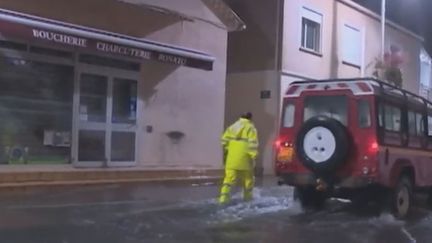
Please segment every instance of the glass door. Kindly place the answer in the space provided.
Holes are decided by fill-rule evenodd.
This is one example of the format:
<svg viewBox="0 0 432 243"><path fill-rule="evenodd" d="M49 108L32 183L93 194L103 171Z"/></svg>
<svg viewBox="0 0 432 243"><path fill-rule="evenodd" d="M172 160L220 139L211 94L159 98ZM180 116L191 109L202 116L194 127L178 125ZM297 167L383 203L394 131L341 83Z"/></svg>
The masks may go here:
<svg viewBox="0 0 432 243"><path fill-rule="evenodd" d="M136 134L137 126L137 80L128 78L122 78L113 76L111 80L112 90L112 97L111 120L109 129L110 137L109 135L110 147L109 166L125 166L134 165L136 160L136 150L137 138Z"/></svg>
<svg viewBox="0 0 432 243"><path fill-rule="evenodd" d="M78 89L78 113L76 117L78 124L76 138L76 155L74 156L75 160L75 165L89 167L101 167L108 164L108 145L106 142L109 135L107 131L108 127L108 90L109 78L108 76L89 72L83 72L79 74Z"/></svg>
<svg viewBox="0 0 432 243"><path fill-rule="evenodd" d="M132 166L136 165L137 123L137 74L130 75L127 73L108 71L102 72L96 68L88 70L83 68L79 74L79 78L76 82L75 95L75 124L73 157L75 166L80 167L101 167Z"/></svg>

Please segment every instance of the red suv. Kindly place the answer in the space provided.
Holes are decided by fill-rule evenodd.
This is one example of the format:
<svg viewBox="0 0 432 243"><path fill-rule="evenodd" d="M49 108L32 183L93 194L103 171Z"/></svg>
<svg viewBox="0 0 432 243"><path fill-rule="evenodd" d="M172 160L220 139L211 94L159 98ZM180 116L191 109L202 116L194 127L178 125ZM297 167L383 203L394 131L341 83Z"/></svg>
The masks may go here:
<svg viewBox="0 0 432 243"><path fill-rule="evenodd" d="M295 195L305 207L320 207L328 197L339 197L364 202L377 199L380 204L390 206L397 217L405 217L409 212L412 205L412 196L414 191L429 192L432 184L432 103L417 95L378 80L370 79L326 80L294 82L288 88L284 96L280 132L276 145L275 170L281 184L295 186Z"/></svg>

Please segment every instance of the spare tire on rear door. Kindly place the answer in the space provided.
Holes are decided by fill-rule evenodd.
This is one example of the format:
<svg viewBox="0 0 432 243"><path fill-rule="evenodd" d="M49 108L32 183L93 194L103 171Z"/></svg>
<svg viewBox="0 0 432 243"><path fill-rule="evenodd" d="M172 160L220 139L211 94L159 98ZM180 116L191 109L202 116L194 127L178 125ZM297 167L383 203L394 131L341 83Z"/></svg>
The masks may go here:
<svg viewBox="0 0 432 243"><path fill-rule="evenodd" d="M300 129L296 141L296 150L298 157L305 167L318 174L327 174L333 171L346 161L350 145L348 134L344 125L337 120L326 116L316 116L306 121Z"/></svg>

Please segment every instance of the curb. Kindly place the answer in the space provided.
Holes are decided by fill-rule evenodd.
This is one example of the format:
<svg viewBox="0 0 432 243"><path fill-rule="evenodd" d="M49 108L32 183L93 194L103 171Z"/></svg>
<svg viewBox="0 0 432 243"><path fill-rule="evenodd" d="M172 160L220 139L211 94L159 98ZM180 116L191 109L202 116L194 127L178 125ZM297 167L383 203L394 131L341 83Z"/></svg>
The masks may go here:
<svg viewBox="0 0 432 243"><path fill-rule="evenodd" d="M124 183L150 183L173 182L191 182L216 181L222 179L222 177L213 177L191 178L184 178L178 177L180 178L170 178L148 179L129 179L107 180L97 180L75 181L51 181L31 182L9 183L4 183L0 184L0 190L2 189L22 187L30 188L33 187L64 186L91 185L111 184Z"/></svg>
<svg viewBox="0 0 432 243"><path fill-rule="evenodd" d="M150 171L146 170L124 171L82 171L72 170L70 171L40 172L41 171L29 172L19 172L0 173L0 191L19 190L23 190L37 188L66 187L86 186L110 184L141 183L149 184L150 183L192 183L215 182L222 179L223 174L222 171L214 170L168 170Z"/></svg>

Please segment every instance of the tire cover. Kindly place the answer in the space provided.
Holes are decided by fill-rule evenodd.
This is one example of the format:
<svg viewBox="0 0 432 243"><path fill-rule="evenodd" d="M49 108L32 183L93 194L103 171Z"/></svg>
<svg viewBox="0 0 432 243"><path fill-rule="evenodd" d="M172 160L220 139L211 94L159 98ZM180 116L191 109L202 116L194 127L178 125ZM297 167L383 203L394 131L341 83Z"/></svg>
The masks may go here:
<svg viewBox="0 0 432 243"><path fill-rule="evenodd" d="M333 172L342 164L346 161L349 153L350 142L346 128L342 123L335 119L324 116L316 116L306 121L300 129L297 135L296 144L296 151L299 159L305 167L316 173L329 173Z"/></svg>

